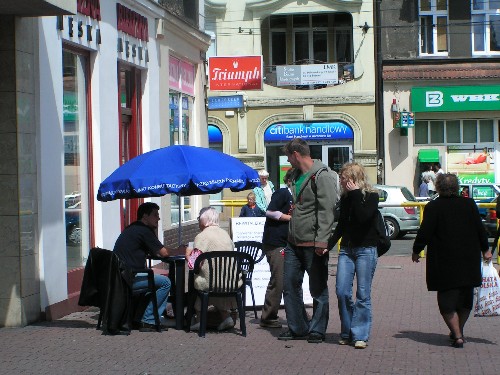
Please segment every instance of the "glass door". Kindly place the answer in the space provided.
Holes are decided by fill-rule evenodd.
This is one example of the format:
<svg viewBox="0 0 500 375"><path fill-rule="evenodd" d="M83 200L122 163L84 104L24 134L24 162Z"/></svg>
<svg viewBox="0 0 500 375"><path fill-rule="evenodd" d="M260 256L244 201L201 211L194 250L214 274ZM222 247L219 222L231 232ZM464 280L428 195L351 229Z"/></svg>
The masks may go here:
<svg viewBox="0 0 500 375"><path fill-rule="evenodd" d="M352 146L348 145L336 146L326 145L328 146L322 146L322 160L324 164L325 164L333 170L338 173L343 165L348 162L352 161Z"/></svg>

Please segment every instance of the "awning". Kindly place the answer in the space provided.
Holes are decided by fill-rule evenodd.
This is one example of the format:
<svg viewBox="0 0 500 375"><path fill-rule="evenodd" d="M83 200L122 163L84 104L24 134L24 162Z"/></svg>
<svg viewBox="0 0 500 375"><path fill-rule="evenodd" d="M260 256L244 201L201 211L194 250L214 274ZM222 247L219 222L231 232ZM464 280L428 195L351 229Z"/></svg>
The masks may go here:
<svg viewBox="0 0 500 375"><path fill-rule="evenodd" d="M435 162L439 162L439 150L435 149L420 149L418 152L418 158L419 162L424 163Z"/></svg>

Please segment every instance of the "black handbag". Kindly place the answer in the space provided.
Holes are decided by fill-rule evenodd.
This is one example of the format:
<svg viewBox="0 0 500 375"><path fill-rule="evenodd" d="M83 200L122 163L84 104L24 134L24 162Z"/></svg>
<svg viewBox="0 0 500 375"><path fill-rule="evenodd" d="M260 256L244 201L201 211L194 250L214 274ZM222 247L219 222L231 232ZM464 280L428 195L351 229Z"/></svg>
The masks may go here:
<svg viewBox="0 0 500 375"><path fill-rule="evenodd" d="M391 242L388 235L388 230L382 215L378 209L375 218L375 226L377 230L378 235L377 244L377 251L378 257L382 256L389 250L391 246Z"/></svg>

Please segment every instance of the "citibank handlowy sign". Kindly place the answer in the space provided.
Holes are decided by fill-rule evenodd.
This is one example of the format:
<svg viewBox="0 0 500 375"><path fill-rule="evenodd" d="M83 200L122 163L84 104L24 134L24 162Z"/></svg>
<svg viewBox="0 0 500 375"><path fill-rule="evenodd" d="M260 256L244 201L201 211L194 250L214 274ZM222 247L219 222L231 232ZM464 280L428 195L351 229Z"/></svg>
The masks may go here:
<svg viewBox="0 0 500 375"><path fill-rule="evenodd" d="M411 93L412 112L439 112L462 111L495 111L500 110L500 86L495 85L485 86L480 85L478 86L458 86L436 87L420 87L412 88Z"/></svg>
<svg viewBox="0 0 500 375"><path fill-rule="evenodd" d="M277 141L287 141L296 138L301 138L305 140L328 140L353 139L353 130L346 124L339 121L334 121L332 122L310 122L288 123L280 123L274 124L267 128L264 134L264 140L268 142Z"/></svg>

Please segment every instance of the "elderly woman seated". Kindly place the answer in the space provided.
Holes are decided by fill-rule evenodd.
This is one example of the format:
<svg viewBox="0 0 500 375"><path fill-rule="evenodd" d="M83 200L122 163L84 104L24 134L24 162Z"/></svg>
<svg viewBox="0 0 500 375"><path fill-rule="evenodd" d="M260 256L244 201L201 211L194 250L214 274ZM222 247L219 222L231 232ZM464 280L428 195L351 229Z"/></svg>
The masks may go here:
<svg viewBox="0 0 500 375"><path fill-rule="evenodd" d="M186 258L189 259L193 250L197 249L202 252L223 251L234 251L234 245L228 233L219 227L219 214L213 207L206 207L200 210L198 219L201 232L195 237L193 248L186 248ZM216 329L222 331L234 327L234 322L229 310L237 307L233 299L221 297L210 297L209 301L209 305L219 313L221 322ZM203 264L200 270L199 274L195 275L194 282L194 287L199 290L204 290L208 289L208 264ZM191 326L191 330L199 330L199 314L201 307L200 299L196 299L195 308L197 317L195 323Z"/></svg>

